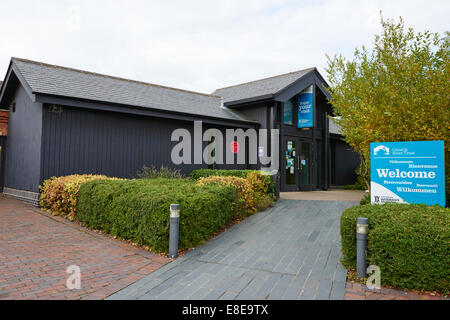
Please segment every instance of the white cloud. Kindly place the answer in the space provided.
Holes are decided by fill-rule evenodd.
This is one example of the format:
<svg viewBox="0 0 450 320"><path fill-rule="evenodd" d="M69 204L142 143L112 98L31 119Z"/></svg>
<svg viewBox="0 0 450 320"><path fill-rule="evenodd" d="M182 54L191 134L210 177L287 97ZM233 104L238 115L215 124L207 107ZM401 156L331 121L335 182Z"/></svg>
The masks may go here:
<svg viewBox="0 0 450 320"><path fill-rule="evenodd" d="M323 75L326 62L325 54L342 53L350 57L355 47L370 45L379 29L379 11L383 10L383 16L395 18L403 17L407 26L420 30L443 32L449 29L450 5L448 1L421 1L417 0L401 1L384 0L374 1L336 0L314 1L270 0L184 1L81 1L16 1L0 2L0 73L4 74L11 56L15 56L134 79L203 92L211 92L216 88L313 66L317 66ZM79 7L79 18L76 14Z"/></svg>

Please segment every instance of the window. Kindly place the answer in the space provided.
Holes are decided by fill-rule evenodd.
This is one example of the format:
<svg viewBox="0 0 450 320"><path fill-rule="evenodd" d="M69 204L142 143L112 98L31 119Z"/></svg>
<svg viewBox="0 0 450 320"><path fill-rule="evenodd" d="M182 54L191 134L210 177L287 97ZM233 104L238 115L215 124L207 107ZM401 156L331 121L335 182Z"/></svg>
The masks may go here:
<svg viewBox="0 0 450 320"><path fill-rule="evenodd" d="M295 102L294 104L295 99L293 98L288 101L284 102L284 114L283 118L284 120L284 124L288 124L293 125L294 123L294 117L293 119L294 113L294 108Z"/></svg>
<svg viewBox="0 0 450 320"><path fill-rule="evenodd" d="M16 102L14 99L10 104L9 108L11 112L15 112L16 110Z"/></svg>

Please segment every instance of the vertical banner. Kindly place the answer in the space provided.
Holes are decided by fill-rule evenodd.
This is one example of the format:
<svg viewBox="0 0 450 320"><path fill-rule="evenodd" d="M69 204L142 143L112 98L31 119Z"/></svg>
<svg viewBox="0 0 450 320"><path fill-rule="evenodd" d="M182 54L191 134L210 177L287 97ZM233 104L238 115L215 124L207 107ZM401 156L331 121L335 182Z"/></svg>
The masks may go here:
<svg viewBox="0 0 450 320"><path fill-rule="evenodd" d="M300 93L298 97L298 128L306 128L313 127L313 115L314 111L313 100L313 85L307 88Z"/></svg>
<svg viewBox="0 0 450 320"><path fill-rule="evenodd" d="M415 142L391 142L371 143L371 202L378 204L389 202L408 203L445 206L445 176L444 153L444 141L417 141Z"/></svg>

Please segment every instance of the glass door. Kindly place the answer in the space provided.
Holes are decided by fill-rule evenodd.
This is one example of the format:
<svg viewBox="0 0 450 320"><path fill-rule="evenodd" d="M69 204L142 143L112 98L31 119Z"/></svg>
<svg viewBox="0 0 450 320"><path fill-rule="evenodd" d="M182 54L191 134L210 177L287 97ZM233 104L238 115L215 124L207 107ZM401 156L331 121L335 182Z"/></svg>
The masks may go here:
<svg viewBox="0 0 450 320"><path fill-rule="evenodd" d="M311 163L311 158L312 152L311 147L311 143L306 141L299 141L298 145L299 145L298 165L299 171L299 190L312 190L311 171L312 168Z"/></svg>
<svg viewBox="0 0 450 320"><path fill-rule="evenodd" d="M311 176L312 168L311 160L312 152L311 142L303 141L298 138L290 137L284 139L284 156L282 164L284 167L284 176L282 182L284 191L305 191L313 189Z"/></svg>
<svg viewBox="0 0 450 320"><path fill-rule="evenodd" d="M289 138L285 140L284 155L284 168L285 174L284 181L285 189L288 191L294 191L298 190L297 179L298 172L297 161L297 140L294 138Z"/></svg>

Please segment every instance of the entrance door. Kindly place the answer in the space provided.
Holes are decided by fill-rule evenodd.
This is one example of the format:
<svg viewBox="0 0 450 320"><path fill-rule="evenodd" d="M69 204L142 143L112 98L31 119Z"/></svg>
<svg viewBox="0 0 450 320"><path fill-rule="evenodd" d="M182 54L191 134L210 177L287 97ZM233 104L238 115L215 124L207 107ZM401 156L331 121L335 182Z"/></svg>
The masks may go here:
<svg viewBox="0 0 450 320"><path fill-rule="evenodd" d="M299 155L298 159L299 165L299 190L312 190L312 178L311 180L312 165L311 160L312 156L312 152L311 143L306 141L301 141L299 147Z"/></svg>
<svg viewBox="0 0 450 320"><path fill-rule="evenodd" d="M283 189L286 191L301 191L312 190L311 171L311 142L303 141L301 139L292 137L284 139L284 152L283 156L284 174Z"/></svg>
<svg viewBox="0 0 450 320"><path fill-rule="evenodd" d="M284 158L282 162L284 165L284 187L285 191L298 191L298 168L297 149L298 139L294 138L287 138L284 142L284 155L283 153Z"/></svg>

